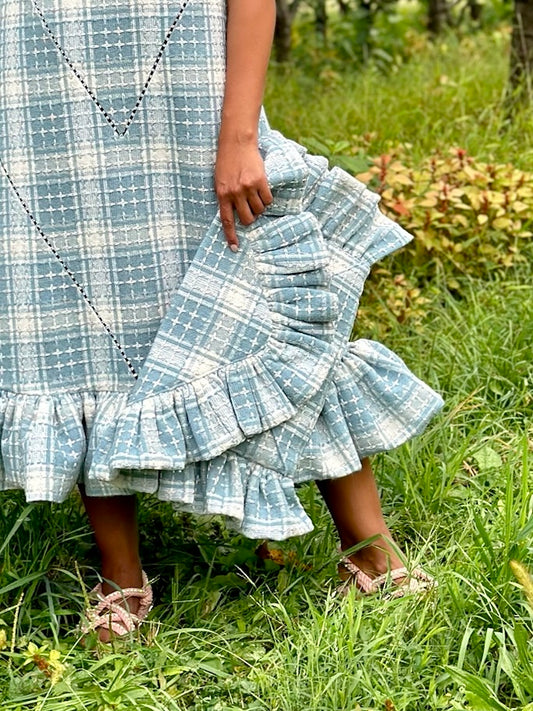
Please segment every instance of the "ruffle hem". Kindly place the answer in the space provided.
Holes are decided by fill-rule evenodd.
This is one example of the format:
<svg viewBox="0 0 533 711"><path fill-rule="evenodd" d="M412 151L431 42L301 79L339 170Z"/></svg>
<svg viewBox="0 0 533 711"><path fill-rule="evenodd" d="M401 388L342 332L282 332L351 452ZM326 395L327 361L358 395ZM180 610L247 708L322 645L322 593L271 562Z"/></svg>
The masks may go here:
<svg viewBox="0 0 533 711"><path fill-rule="evenodd" d="M127 392L63 392L50 395L0 392L0 489L24 488L28 500L63 501L78 482L83 482L89 495L127 494L136 491L151 493L183 510L227 516L229 524L250 538L284 539L313 529L295 491L295 484L307 480L343 476L362 467L360 458L398 446L421 431L443 404L440 396L410 372L401 359L381 344L366 340L349 341L359 299L372 264L407 243L412 237L378 210L379 197L339 168L329 169L326 159L307 155L304 148L269 129L260 140L274 202L252 226L239 228L241 248L235 255L227 249L218 217L211 225L163 320L133 389Z"/></svg>

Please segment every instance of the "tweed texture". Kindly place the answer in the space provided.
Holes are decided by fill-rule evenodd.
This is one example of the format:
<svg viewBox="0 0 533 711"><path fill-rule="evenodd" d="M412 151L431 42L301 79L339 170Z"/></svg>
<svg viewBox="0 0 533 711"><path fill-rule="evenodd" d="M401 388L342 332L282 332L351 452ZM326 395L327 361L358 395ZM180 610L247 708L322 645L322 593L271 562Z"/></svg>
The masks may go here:
<svg viewBox="0 0 533 711"><path fill-rule="evenodd" d="M412 237L378 210L378 197L358 181L271 129L263 112L260 123L260 147L275 201L251 227L238 226L241 249L234 255L225 244L212 182L225 75L225 0L142 3L116 0L93 6L78 0L0 0L0 489L23 488L28 500L63 501L80 481L92 496L149 492L185 511L226 515L229 524L248 536L281 539L309 531L313 527L295 492L295 484L304 480L341 476L360 468L361 457L395 447L421 431L443 404L439 395L412 374L399 357L377 342L349 340L363 285L373 263L408 242Z"/></svg>

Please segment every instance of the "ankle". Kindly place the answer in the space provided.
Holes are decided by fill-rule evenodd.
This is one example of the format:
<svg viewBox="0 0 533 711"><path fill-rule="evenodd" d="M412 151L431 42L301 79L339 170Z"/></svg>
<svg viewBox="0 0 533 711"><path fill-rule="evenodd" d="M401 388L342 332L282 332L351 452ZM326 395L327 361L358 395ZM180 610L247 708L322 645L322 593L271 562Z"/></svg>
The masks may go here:
<svg viewBox="0 0 533 711"><path fill-rule="evenodd" d="M102 576L104 580L103 584L104 594L108 594L118 588L122 589L131 587L142 588L142 566L139 558L135 557L129 560L120 559L102 560Z"/></svg>
<svg viewBox="0 0 533 711"><path fill-rule="evenodd" d="M401 560L390 543L390 536L382 535L376 542L358 550L348 556L362 571L371 576L376 576L381 575L389 571L404 566ZM342 550L348 550L355 543L348 544L344 539L340 546Z"/></svg>
<svg viewBox="0 0 533 711"><path fill-rule="evenodd" d="M396 567L398 567L395 560L391 558L390 554L386 551L373 545L360 550L349 556L351 560L367 574L373 577L381 575Z"/></svg>

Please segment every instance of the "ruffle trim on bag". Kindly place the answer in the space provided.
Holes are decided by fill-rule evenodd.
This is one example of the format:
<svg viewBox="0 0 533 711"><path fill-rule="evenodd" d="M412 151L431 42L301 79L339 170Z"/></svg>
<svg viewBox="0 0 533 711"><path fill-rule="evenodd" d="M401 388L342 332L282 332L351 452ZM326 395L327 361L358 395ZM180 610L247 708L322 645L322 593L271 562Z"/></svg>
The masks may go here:
<svg viewBox="0 0 533 711"><path fill-rule="evenodd" d="M431 419L443 406L443 399L431 388L412 373L398 356L380 343L364 339L360 339L348 344L345 355L336 367L328 386L324 405L308 445L301 457L295 481L339 477L361 469L361 459L377 453L394 449L424 430Z"/></svg>

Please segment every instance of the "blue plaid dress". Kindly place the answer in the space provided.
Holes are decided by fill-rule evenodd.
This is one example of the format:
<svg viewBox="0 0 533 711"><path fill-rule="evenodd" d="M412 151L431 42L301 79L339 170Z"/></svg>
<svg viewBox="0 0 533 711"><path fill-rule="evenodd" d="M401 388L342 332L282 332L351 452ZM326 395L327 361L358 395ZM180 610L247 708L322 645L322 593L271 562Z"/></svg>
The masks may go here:
<svg viewBox="0 0 533 711"><path fill-rule="evenodd" d="M400 358L378 342L349 340L362 289L372 263L408 242L412 237L378 211L378 197L352 177L272 130L263 114L260 125L260 146L275 201L251 227L239 226L240 251L234 255L225 245L212 184L225 75L225 0L141 1L0 0L0 489L24 489L28 500L63 501L81 481L91 496L149 492L185 511L226 515L229 524L250 537L281 539L307 532L313 527L295 492L296 482L342 476L360 468L362 457L395 447L421 431L442 405L441 397L408 370Z"/></svg>

